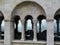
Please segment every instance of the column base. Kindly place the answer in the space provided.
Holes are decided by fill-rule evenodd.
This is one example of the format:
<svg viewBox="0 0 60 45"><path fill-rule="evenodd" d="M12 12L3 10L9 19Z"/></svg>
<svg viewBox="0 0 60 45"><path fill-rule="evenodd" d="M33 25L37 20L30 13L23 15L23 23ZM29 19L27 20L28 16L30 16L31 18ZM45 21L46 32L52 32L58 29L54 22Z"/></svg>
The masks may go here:
<svg viewBox="0 0 60 45"><path fill-rule="evenodd" d="M21 39L21 41L24 41L24 39Z"/></svg>
<svg viewBox="0 0 60 45"><path fill-rule="evenodd" d="M33 41L37 41L37 39L33 39Z"/></svg>

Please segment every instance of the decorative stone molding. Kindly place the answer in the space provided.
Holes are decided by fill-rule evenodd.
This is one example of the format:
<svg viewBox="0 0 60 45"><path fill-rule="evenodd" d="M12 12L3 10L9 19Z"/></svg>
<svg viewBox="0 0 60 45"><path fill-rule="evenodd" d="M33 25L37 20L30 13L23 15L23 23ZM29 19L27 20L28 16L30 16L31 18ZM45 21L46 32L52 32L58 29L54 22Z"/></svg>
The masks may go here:
<svg viewBox="0 0 60 45"><path fill-rule="evenodd" d="M3 20L6 22L13 22L15 21L9 20Z"/></svg>
<svg viewBox="0 0 60 45"><path fill-rule="evenodd" d="M54 21L54 19L46 19L47 22Z"/></svg>

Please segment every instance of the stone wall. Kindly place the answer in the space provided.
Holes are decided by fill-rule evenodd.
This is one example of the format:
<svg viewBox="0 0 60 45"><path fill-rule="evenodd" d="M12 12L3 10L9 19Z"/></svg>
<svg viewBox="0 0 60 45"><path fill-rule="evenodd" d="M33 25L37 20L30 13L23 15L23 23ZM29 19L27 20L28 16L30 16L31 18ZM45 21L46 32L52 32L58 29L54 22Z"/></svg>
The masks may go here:
<svg viewBox="0 0 60 45"><path fill-rule="evenodd" d="M2 13L4 17L4 20L5 20L5 34L4 35L5 36L4 41L0 41L0 45L3 45L4 42L4 45L12 45L13 44L13 45L54 45L54 29L53 29L53 20L54 20L54 16L56 12L60 8L60 0L0 0L0 10ZM16 42L16 41L15 42L12 42L14 40L14 36L13 36L14 29L13 29L13 21L12 21L13 19L12 17L17 14L18 15L22 17L22 20L24 18L24 13L26 17L26 15L30 14L31 15L33 16L34 20L36 20L36 18L35 18L38 15L42 13L42 14L45 14L46 17L46 20L47 20L47 40L46 43L34 43L34 44L33 43L30 43L28 44L28 43L25 43L23 42L23 43L18 43L18 41ZM25 4L26 1L28 3L28 2L34 2L28 5ZM19 5L21 5L22 3L26 5L20 6L24 8L20 8ZM28 10L28 8L30 8L30 11L27 11ZM55 44L55 45L60 45L60 44L59 44L60 42L58 44ZM31 5L34 4L35 6ZM22 11L22 14L20 13ZM38 4L37 6L36 4ZM16 9L18 9L17 11ZM14 11L16 11L15 13ZM37 3L35 4L35 3ZM27 8L27 7L29 7ZM35 11L37 11L35 12ZM39 6L38 6L39 5ZM17 8L16 8L17 7ZM34 8L33 8L34 7ZM20 12L19 12L20 11ZM43 12L43 13L42 12ZM13 15L12 14L13 14ZM22 15L22 16L21 15Z"/></svg>
<svg viewBox="0 0 60 45"><path fill-rule="evenodd" d="M4 41L2 40L0 40L0 45L4 45Z"/></svg>

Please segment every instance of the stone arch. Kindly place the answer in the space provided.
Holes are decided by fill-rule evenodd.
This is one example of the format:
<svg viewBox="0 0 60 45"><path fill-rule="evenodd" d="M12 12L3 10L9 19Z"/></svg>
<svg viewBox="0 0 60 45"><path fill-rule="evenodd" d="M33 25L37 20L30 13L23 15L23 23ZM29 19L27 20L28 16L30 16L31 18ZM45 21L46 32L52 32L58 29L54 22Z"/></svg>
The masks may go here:
<svg viewBox="0 0 60 45"><path fill-rule="evenodd" d="M27 17L26 15L24 19L25 19L24 23L25 21L24 25L25 31L25 39L28 40L33 40L33 17L31 15L27 15ZM30 25L28 27L28 23L30 23ZM30 27L30 28L29 29L29 27ZM29 35L29 36L28 37L28 35Z"/></svg>
<svg viewBox="0 0 60 45"><path fill-rule="evenodd" d="M2 12L0 10L0 16L4 16Z"/></svg>
<svg viewBox="0 0 60 45"><path fill-rule="evenodd" d="M31 1L25 1L21 3L16 6L13 11L11 16L11 20L13 20L15 15L16 15L20 16L22 24L23 23L25 23L22 21L26 21L24 19L25 16L29 15L33 17L33 20L36 20L39 15L43 15L46 16L45 10L44 10L42 6L35 2ZM23 35L23 32L22 30L22 34ZM35 23L34 21L33 23ZM24 37L22 36L22 38ZM24 26L23 25L23 27L24 27Z"/></svg>
<svg viewBox="0 0 60 45"><path fill-rule="evenodd" d="M47 36L47 30L46 25L47 27L46 22L46 16L42 15L39 15L37 18L38 22L37 20L37 40L45 40L46 42L46 36L47 38L46 34Z"/></svg>
<svg viewBox="0 0 60 45"><path fill-rule="evenodd" d="M60 8L58 9L57 10L54 15L55 17L56 14L60 14L59 11L60 13Z"/></svg>
<svg viewBox="0 0 60 45"><path fill-rule="evenodd" d="M26 21L28 19L32 19L34 18L30 15L29 15L25 16Z"/></svg>
<svg viewBox="0 0 60 45"><path fill-rule="evenodd" d="M20 29L18 28L21 28L20 25L21 27L20 22L21 24L20 17L21 16L15 15L14 18L14 39L21 39L21 32L19 32Z"/></svg>
<svg viewBox="0 0 60 45"><path fill-rule="evenodd" d="M60 26L60 9L59 9L55 12L54 19L54 28L55 26L54 33L54 40L56 41L60 41L60 37L59 39L60 33L60 28L59 30Z"/></svg>
<svg viewBox="0 0 60 45"><path fill-rule="evenodd" d="M4 39L4 16L2 12L0 10L0 39ZM2 27L2 25L3 25L3 26Z"/></svg>
<svg viewBox="0 0 60 45"><path fill-rule="evenodd" d="M12 16L11 16L11 19L13 19L13 17L14 15L20 15L23 20L23 17L25 17L26 15L32 15L33 16L33 18L37 18L37 17L40 14L40 15L45 15L46 16L45 10L43 8L40 4L38 4L37 2L34 2L34 1L25 1L18 4L15 6L15 8L13 9L13 11L12 11ZM29 13L29 9L30 9L30 13ZM35 10L35 14L33 14ZM20 10L20 13L19 13L19 10ZM25 14L23 12L25 12ZM28 11L28 14L27 11ZM29 7L27 8L27 7ZM34 7L36 7L34 8ZM28 8L30 8L28 9ZM25 15L23 16L23 15ZM24 7L25 7L25 8ZM24 8L24 9L23 8ZM22 10L23 9L23 10ZM33 10L32 9L33 9ZM32 10L32 11L31 11ZM18 12L18 13L17 13ZM35 16L35 17L34 17Z"/></svg>
<svg viewBox="0 0 60 45"><path fill-rule="evenodd" d="M46 19L46 16L42 15L40 15L36 18L39 20L40 19L41 20L42 19Z"/></svg>

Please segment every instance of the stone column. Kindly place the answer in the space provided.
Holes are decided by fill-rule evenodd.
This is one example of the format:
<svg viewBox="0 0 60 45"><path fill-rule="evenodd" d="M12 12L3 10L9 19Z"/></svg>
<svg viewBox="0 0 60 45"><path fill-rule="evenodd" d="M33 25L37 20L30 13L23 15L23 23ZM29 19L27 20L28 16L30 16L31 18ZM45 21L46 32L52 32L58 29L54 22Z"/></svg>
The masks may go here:
<svg viewBox="0 0 60 45"><path fill-rule="evenodd" d="M33 20L33 28L34 36L33 41L37 41L37 28L36 30L37 26L37 20Z"/></svg>
<svg viewBox="0 0 60 45"><path fill-rule="evenodd" d="M12 41L14 37L13 33L14 29L13 26L13 22L9 20L5 20L5 25L4 36L4 45L12 45Z"/></svg>
<svg viewBox="0 0 60 45"><path fill-rule="evenodd" d="M24 24L24 20L21 20L22 26L22 33L21 40L24 41L25 39L25 35Z"/></svg>
<svg viewBox="0 0 60 45"><path fill-rule="evenodd" d="M1 22L0 24L0 40L1 38Z"/></svg>
<svg viewBox="0 0 60 45"><path fill-rule="evenodd" d="M48 19L47 22L47 45L54 45L54 26L53 21L55 20L51 19Z"/></svg>

